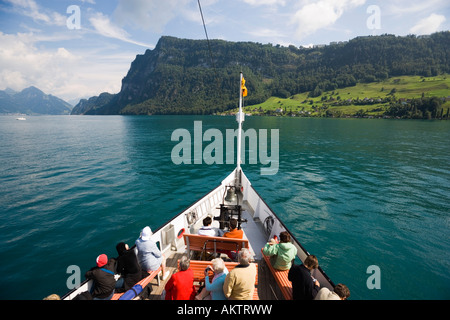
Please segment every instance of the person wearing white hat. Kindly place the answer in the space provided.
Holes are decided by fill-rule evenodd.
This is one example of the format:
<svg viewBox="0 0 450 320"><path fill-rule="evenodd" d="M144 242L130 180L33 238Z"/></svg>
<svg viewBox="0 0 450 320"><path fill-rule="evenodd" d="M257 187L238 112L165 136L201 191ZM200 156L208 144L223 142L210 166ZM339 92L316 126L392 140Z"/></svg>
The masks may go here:
<svg viewBox="0 0 450 320"><path fill-rule="evenodd" d="M136 247L138 260L140 264L142 269L146 270L150 273L152 271L157 270L160 266L163 274L163 281L167 279L170 273L167 271L166 273L166 260L164 256L158 248L153 240L151 240L152 232L150 227L146 226L142 231L140 237L135 241Z"/></svg>

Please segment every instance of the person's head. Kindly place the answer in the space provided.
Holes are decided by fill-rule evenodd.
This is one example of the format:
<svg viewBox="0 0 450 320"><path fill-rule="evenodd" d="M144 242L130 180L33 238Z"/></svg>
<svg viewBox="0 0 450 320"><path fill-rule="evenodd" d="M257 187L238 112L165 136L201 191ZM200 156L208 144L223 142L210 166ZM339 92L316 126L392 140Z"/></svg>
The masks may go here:
<svg viewBox="0 0 450 320"><path fill-rule="evenodd" d="M224 260L220 258L216 258L211 261L213 270L217 274L222 273L224 271L225 265Z"/></svg>
<svg viewBox="0 0 450 320"><path fill-rule="evenodd" d="M251 255L250 251L246 248L242 248L239 252L238 256L238 260L241 265L249 265L251 258L252 258Z"/></svg>
<svg viewBox="0 0 450 320"><path fill-rule="evenodd" d="M289 233L285 231L284 231L280 233L280 242L282 243L286 243L290 242L291 238Z"/></svg>
<svg viewBox="0 0 450 320"><path fill-rule="evenodd" d="M310 270L319 268L317 267L319 266L317 257L313 255L309 255L305 260L303 263L305 267L309 269Z"/></svg>
<svg viewBox="0 0 450 320"><path fill-rule="evenodd" d="M102 254L100 255L96 258L97 267L98 266L100 268L104 266L108 263L108 258L106 254Z"/></svg>
<svg viewBox="0 0 450 320"><path fill-rule="evenodd" d="M142 230L141 235L141 239L144 241L148 241L152 235L152 231L151 231L150 227L147 226Z"/></svg>
<svg viewBox="0 0 450 320"><path fill-rule="evenodd" d="M116 249L119 255L119 256L125 253L129 248L127 244L123 242L121 242L116 245Z"/></svg>
<svg viewBox="0 0 450 320"><path fill-rule="evenodd" d="M203 219L203 226L207 226L211 225L212 221L212 218L209 216L207 216L207 217Z"/></svg>
<svg viewBox="0 0 450 320"><path fill-rule="evenodd" d="M237 227L238 223L237 219L233 218L229 221L230 230L233 230Z"/></svg>
<svg viewBox="0 0 450 320"><path fill-rule="evenodd" d="M343 284L340 283L335 286L334 291L341 299L341 300L345 300L350 296L350 292L347 286Z"/></svg>
<svg viewBox="0 0 450 320"><path fill-rule="evenodd" d="M189 268L190 264L190 262L189 258L185 255L183 255L180 260L179 265L180 271L185 271Z"/></svg>

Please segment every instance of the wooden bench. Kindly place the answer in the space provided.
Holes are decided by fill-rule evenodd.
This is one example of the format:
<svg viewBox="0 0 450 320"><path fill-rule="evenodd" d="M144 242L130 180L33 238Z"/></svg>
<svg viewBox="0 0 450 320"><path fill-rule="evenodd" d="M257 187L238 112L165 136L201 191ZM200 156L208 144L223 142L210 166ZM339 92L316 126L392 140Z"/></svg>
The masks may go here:
<svg viewBox="0 0 450 320"><path fill-rule="evenodd" d="M194 275L194 284L197 290L201 284L205 282L205 276L204 272L207 266L212 264L208 261L190 260L190 266L189 268L193 271ZM255 288L253 296L253 300L259 300L257 288L258 282L258 264L254 263L256 268L257 273L255 279ZM234 262L225 262L225 265L229 272L236 267L240 263ZM209 271L209 280L211 281L213 277L214 273L211 271ZM178 261L178 268L179 266L179 259Z"/></svg>
<svg viewBox="0 0 450 320"><path fill-rule="evenodd" d="M135 284L135 285L140 284L143 289L157 276L158 286L160 285L160 281L158 275L161 270L161 268L160 266L157 270L153 271L146 277ZM117 300L126 292L121 292L123 293L115 293L111 299L112 300Z"/></svg>
<svg viewBox="0 0 450 320"><path fill-rule="evenodd" d="M264 249L261 249L262 255L271 272L275 279L283 295L286 300L293 300L292 285L291 281L288 278L288 276L289 270L278 270L274 269L271 263L270 258L269 256L264 255L263 250Z"/></svg>
<svg viewBox="0 0 450 320"><path fill-rule="evenodd" d="M222 237L205 236L201 235L184 233L183 236L187 251L188 256L190 257L190 251L212 252L216 253L220 251L238 251L244 248L249 248L249 243L248 239L242 239Z"/></svg>

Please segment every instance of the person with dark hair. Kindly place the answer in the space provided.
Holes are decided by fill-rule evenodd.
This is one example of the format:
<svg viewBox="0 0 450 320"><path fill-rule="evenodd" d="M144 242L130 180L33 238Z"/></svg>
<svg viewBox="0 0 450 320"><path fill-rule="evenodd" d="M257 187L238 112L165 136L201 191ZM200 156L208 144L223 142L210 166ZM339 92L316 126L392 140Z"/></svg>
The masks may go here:
<svg viewBox="0 0 450 320"><path fill-rule="evenodd" d="M193 284L194 282L194 275L193 270L189 268L190 264L189 258L184 254L179 261L179 265L178 272L174 273L168 281L165 286L165 300L194 300L196 292Z"/></svg>
<svg viewBox="0 0 450 320"><path fill-rule="evenodd" d="M237 228L238 224L238 220L234 218L231 218L229 222L229 231L224 233L223 232L223 237L230 238L242 239L243 237L243 230ZM235 260L237 253L236 251L224 250L217 250L218 253L223 253L227 255L231 260Z"/></svg>
<svg viewBox="0 0 450 320"><path fill-rule="evenodd" d="M281 270L290 270L292 262L295 258L297 254L297 249L290 241L290 236L288 232L284 231L280 233L280 244L275 239L271 239L265 246L263 250L264 255L272 257L271 262L274 269Z"/></svg>
<svg viewBox="0 0 450 320"><path fill-rule="evenodd" d="M313 255L309 255L301 265L294 264L289 271L288 275L288 279L292 282L293 294L293 300L313 300L317 294L320 288L320 284L317 280L313 278L311 274L311 270L318 268L318 262L317 257Z"/></svg>
<svg viewBox="0 0 450 320"><path fill-rule="evenodd" d="M97 257L96 261L97 265L86 272L85 277L94 281L92 296L94 300L109 300L113 297L116 283L115 276L115 259L108 259L107 254L102 254Z"/></svg>
<svg viewBox="0 0 450 320"><path fill-rule="evenodd" d="M215 230L211 227L212 222L212 218L209 216L207 216L207 217L203 219L203 226L198 230L198 234L200 235L209 236L215 236L217 235Z"/></svg>
<svg viewBox="0 0 450 320"><path fill-rule="evenodd" d="M143 273L138 261L134 248L129 248L128 244L121 242L116 245L116 249L119 255L116 260L117 260L116 270L121 276L116 285L117 292L124 292L131 288L138 282L143 278Z"/></svg>
<svg viewBox="0 0 450 320"><path fill-rule="evenodd" d="M223 236L223 237L232 238L242 239L243 237L243 230L237 228L238 224L238 220L234 218L231 218L229 222L229 231L224 233Z"/></svg>
<svg viewBox="0 0 450 320"><path fill-rule="evenodd" d="M333 291L331 291L327 288L325 287L319 290L319 291L314 300L345 300L350 296L350 292L347 286L339 283L335 287Z"/></svg>

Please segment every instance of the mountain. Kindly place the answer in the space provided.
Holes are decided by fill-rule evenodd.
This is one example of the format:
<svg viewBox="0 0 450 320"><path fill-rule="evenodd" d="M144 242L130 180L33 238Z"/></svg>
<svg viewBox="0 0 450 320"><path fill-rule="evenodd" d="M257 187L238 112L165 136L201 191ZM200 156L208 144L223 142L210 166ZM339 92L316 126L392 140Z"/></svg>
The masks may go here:
<svg viewBox="0 0 450 320"><path fill-rule="evenodd" d="M59 115L66 114L70 114L72 108L71 105L61 99L54 96L46 94L34 86L25 89L18 93L10 89L0 91L0 113L14 113L37 114Z"/></svg>
<svg viewBox="0 0 450 320"><path fill-rule="evenodd" d="M243 71L249 93L245 102L246 106L261 103L272 96L286 98L299 93L310 92L311 97L320 96L322 92L369 82L381 81L393 76L412 75L428 76L449 73L450 32L441 32L430 35L417 37L413 35L402 37L390 35L358 37L349 41L311 48L284 47L277 45L246 42L231 42L220 40L190 40L163 36L153 50L148 50L142 55L137 55L122 83L121 91L116 94L104 93L97 97L82 100L72 109L72 114L208 114L225 111L236 107L239 87L239 72Z"/></svg>

